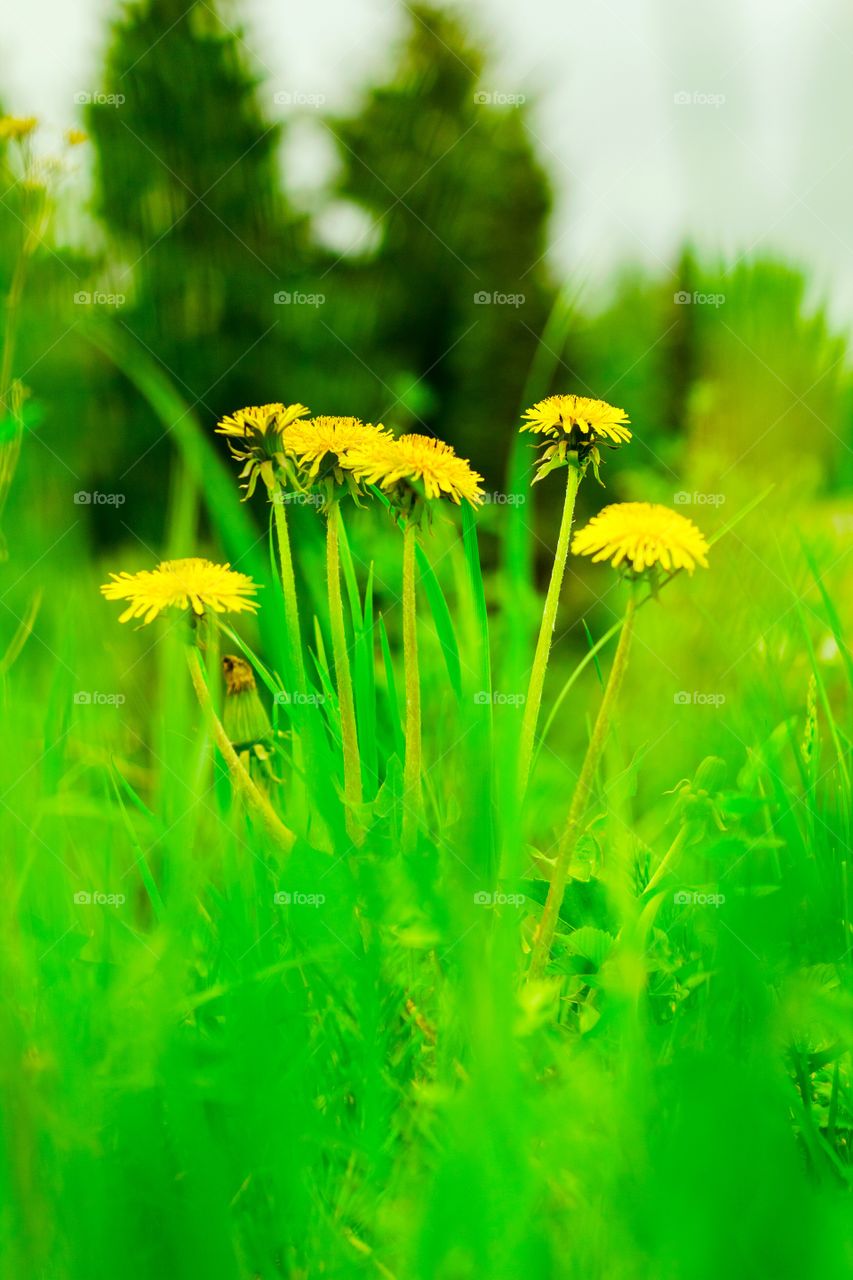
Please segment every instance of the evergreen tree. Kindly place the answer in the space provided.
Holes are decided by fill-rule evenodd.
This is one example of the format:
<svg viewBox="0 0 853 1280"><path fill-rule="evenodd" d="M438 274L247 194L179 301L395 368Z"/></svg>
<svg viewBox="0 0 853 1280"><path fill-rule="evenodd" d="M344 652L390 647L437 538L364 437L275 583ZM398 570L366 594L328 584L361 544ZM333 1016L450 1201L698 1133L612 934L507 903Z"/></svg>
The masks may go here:
<svg viewBox="0 0 853 1280"><path fill-rule="evenodd" d="M358 304L327 309L339 341L338 359L358 377L372 417L381 414L418 430L433 430L472 454L496 484L499 480L535 344L547 311L550 287L543 260L550 191L526 131L524 103L500 105L489 88L479 88L483 61L456 19L430 6L414 6L409 34L391 82L372 90L357 116L333 123L343 165L338 195L366 209L379 235L376 251L362 263L345 262L330 273L330 300L356 292Z"/></svg>
<svg viewBox="0 0 853 1280"><path fill-rule="evenodd" d="M114 29L107 59L104 98L89 109L89 125L97 150L97 210L106 225L111 256L124 266L115 285L129 300L118 317L171 375L172 380L205 422L244 403L287 397L294 342L284 331L288 309L274 305L277 292L292 287L304 253L304 229L279 193L278 161L282 130L266 121L259 103L256 78L246 65L242 44L229 12L227 26L209 2L187 6L186 0L131 0ZM136 420L145 435L158 433L152 422L147 430Z"/></svg>

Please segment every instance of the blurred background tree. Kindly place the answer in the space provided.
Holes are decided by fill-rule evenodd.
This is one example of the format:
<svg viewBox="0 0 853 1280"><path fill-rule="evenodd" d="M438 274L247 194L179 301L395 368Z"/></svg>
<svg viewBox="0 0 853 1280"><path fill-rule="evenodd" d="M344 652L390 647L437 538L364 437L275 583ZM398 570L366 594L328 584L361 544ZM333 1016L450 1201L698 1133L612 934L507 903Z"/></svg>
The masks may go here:
<svg viewBox="0 0 853 1280"><path fill-rule="evenodd" d="M551 190L526 128L524 102L501 104L506 97L483 88L484 57L458 19L433 6L418 5L411 10L410 28L388 83L371 89L363 107L356 115L329 123L340 145L342 166L336 195L365 209L379 240L374 252L340 274L359 305L334 309L339 359L359 367L372 414L413 429L439 432L475 460L494 484L500 481L526 374L553 292L544 259Z"/></svg>
<svg viewBox="0 0 853 1280"><path fill-rule="evenodd" d="M290 206L280 186L279 162L282 128L264 117L255 74L247 62L231 13L226 24L212 3L187 6L183 0L139 0L126 8L113 29L104 78L106 95L123 95L118 108L108 100L90 106L89 125L96 148L96 210L106 229L110 276L127 299L116 320L157 363L205 424L242 403L287 398L299 377L299 332L287 327L288 312L274 303L278 291L294 287L308 256L307 225ZM169 445L156 443L162 430L132 393L124 405L133 425L121 448L136 455L149 445L155 455L142 471L159 485L157 459L165 461Z"/></svg>
<svg viewBox="0 0 853 1280"><path fill-rule="evenodd" d="M348 118L327 121L342 161L338 177L322 198L320 211L354 205L371 228L368 252L332 251L288 197L281 166L286 127L267 118L256 72L247 59L237 11L183 0L134 0L121 11L110 33L101 94L86 110L95 152L94 211L105 233L87 283L126 299L107 321L115 337L166 375L204 425L242 403L299 398L317 412L353 413L401 428L440 433L473 458L493 485L499 485L526 374L553 292L544 258L551 193L526 126L526 107L480 88L485 58L458 20L428 5L410 10L408 31L387 84L369 90L362 105ZM98 440L96 480L119 476L130 498L151 508L145 536L158 539L163 473L173 455L159 420L122 375L94 360L79 411L79 436ZM91 513L111 538L115 510ZM294 305L305 294L323 299L318 306ZM75 320L106 320L103 307Z"/></svg>

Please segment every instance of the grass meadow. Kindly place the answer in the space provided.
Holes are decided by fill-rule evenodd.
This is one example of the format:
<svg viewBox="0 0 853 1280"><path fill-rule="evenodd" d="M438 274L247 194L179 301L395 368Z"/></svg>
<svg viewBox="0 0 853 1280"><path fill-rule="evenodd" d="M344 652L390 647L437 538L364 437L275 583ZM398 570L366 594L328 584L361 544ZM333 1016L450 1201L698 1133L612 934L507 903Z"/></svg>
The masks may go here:
<svg viewBox="0 0 853 1280"><path fill-rule="evenodd" d="M316 474L262 437L257 491L247 502L217 422L107 316L83 324L33 418L8 378L3 448L5 562L0 567L0 764L3 1273L15 1280L267 1280L293 1278L656 1280L848 1276L853 1258L851 1183L851 610L850 367L845 345L782 269L750 261L728 271L706 266L708 290L724 282L725 306L693 309L701 334L679 434L661 440L649 408L658 390L645 354L665 321L585 313L560 299L540 335L522 396L492 428L510 462L479 503L427 494L422 480L357 480L328 453ZM707 567L627 573L569 551L527 764L520 768L536 647L559 539L569 459L534 484L540 438L520 431L524 411L550 394L600 396L630 416L632 437L581 476L574 532L609 502L655 502L692 521L708 542ZM94 363L113 369L163 445L150 491L132 496L97 432L80 447L61 392ZM188 556L228 565L257 584L257 612L170 607L143 625L98 590L116 572L139 573ZM572 331L606 336L595 387L579 384L559 354ZM259 392L300 400L298 371ZM365 415L360 405L312 399L313 412ZM633 601L631 651L618 650L629 599ZM38 382L15 357L13 378Z"/></svg>

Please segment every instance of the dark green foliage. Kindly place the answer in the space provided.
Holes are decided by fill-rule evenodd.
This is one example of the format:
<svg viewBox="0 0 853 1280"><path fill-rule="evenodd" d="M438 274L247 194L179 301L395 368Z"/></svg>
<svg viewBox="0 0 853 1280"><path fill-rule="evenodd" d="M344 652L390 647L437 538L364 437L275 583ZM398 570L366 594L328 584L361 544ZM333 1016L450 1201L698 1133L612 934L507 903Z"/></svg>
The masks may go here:
<svg viewBox="0 0 853 1280"><path fill-rule="evenodd" d="M481 102L493 94L483 75L483 59L458 21L436 8L415 6L407 42L390 81L372 90L358 115L329 125L339 140L343 170L338 193L367 211L380 243L367 260L336 271L338 287L345 281L350 299L357 290L358 311L332 309L341 337L369 367L361 376L372 413L448 438L485 471L492 488L501 482L520 395L548 304L550 286L544 261L550 190L526 128L526 107ZM343 345L336 355L345 364L350 359Z"/></svg>
<svg viewBox="0 0 853 1280"><path fill-rule="evenodd" d="M104 78L105 92L124 101L93 104L88 121L97 151L97 210L107 229L113 278L127 300L117 318L157 360L206 425L244 403L284 398L295 381L299 331L286 307L275 305L275 294L291 288L305 263L305 230L281 193L279 171L281 128L267 119L238 35L206 2L187 5L179 0L137 0L126 7L113 31ZM123 430L130 462L152 445L155 462L167 462L169 452L158 426L140 411L133 395L124 395L132 420ZM134 475L130 483L137 491L156 470L155 464Z"/></svg>

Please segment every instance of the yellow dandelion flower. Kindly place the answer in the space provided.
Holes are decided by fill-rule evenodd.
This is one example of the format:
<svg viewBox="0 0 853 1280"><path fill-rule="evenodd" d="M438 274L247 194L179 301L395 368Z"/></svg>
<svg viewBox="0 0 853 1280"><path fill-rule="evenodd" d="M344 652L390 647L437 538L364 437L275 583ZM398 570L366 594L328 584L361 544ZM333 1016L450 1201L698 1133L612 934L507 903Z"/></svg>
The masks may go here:
<svg viewBox="0 0 853 1280"><path fill-rule="evenodd" d="M313 418L292 423L283 434L283 443L286 452L296 458L310 480L317 478L324 463L324 472L335 472L335 478L341 482L341 469L349 469L347 459L350 449L371 444L375 440L390 437L384 426L364 423L353 417L319 416Z"/></svg>
<svg viewBox="0 0 853 1280"><path fill-rule="evenodd" d="M553 470L569 464L571 454L581 466L581 474L590 463L598 480L601 460L600 447L616 448L632 439L627 416L623 410L612 406L603 401L575 395L553 395L539 402L525 412L520 430L542 437L541 463L534 480L539 481Z"/></svg>
<svg viewBox="0 0 853 1280"><path fill-rule="evenodd" d="M13 141L18 142L22 141L31 135L37 127L38 121L36 117L23 117L5 116L0 118L0 141Z"/></svg>
<svg viewBox="0 0 853 1280"><path fill-rule="evenodd" d="M89 139L87 134L83 130L76 128L69 128L65 134L65 140L69 146L74 147L85 144Z"/></svg>
<svg viewBox="0 0 853 1280"><path fill-rule="evenodd" d="M482 477L446 443L438 439L417 434L406 434L398 438L383 437L354 448L348 453L348 465L355 475L365 483L376 484L385 491L401 486L421 485L426 499L448 497L458 505L463 498L475 506L483 502Z"/></svg>
<svg viewBox="0 0 853 1280"><path fill-rule="evenodd" d="M691 575L697 564L707 569L708 543L700 530L686 517L662 505L643 502L628 502L608 506L590 520L588 525L576 533L572 545L572 551L576 554L591 556L594 562L609 560L616 567L627 561L636 575L658 564L666 571L686 569Z"/></svg>
<svg viewBox="0 0 853 1280"><path fill-rule="evenodd" d="M264 436L278 434L294 421L309 414L309 409L301 404L286 405L280 402L256 406L248 406L224 417L217 425L216 431L229 437L248 440L257 435Z"/></svg>
<svg viewBox="0 0 853 1280"><path fill-rule="evenodd" d="M112 580L100 588L106 599L129 601L129 606L119 618L120 623L141 617L145 626L165 610L177 608L201 617L207 608L216 613L253 611L258 608L258 602L250 598L258 589L250 577L231 569L228 564L219 565L205 559L195 557L163 562L154 569L131 574L126 572L110 575Z"/></svg>
<svg viewBox="0 0 853 1280"><path fill-rule="evenodd" d="M616 445L630 441L631 431L627 424L629 420L624 410L612 406L601 400L575 395L552 395L534 405L523 414L525 421L520 429L538 434L577 437L590 443L601 442Z"/></svg>
<svg viewBox="0 0 853 1280"><path fill-rule="evenodd" d="M283 467L282 434L287 427L310 412L306 406L298 403L288 405L276 402L257 406L248 406L222 418L216 428L216 432L225 436L234 459L244 464L239 478L245 481L245 498L251 498L260 475L268 486L272 485L277 467Z"/></svg>

